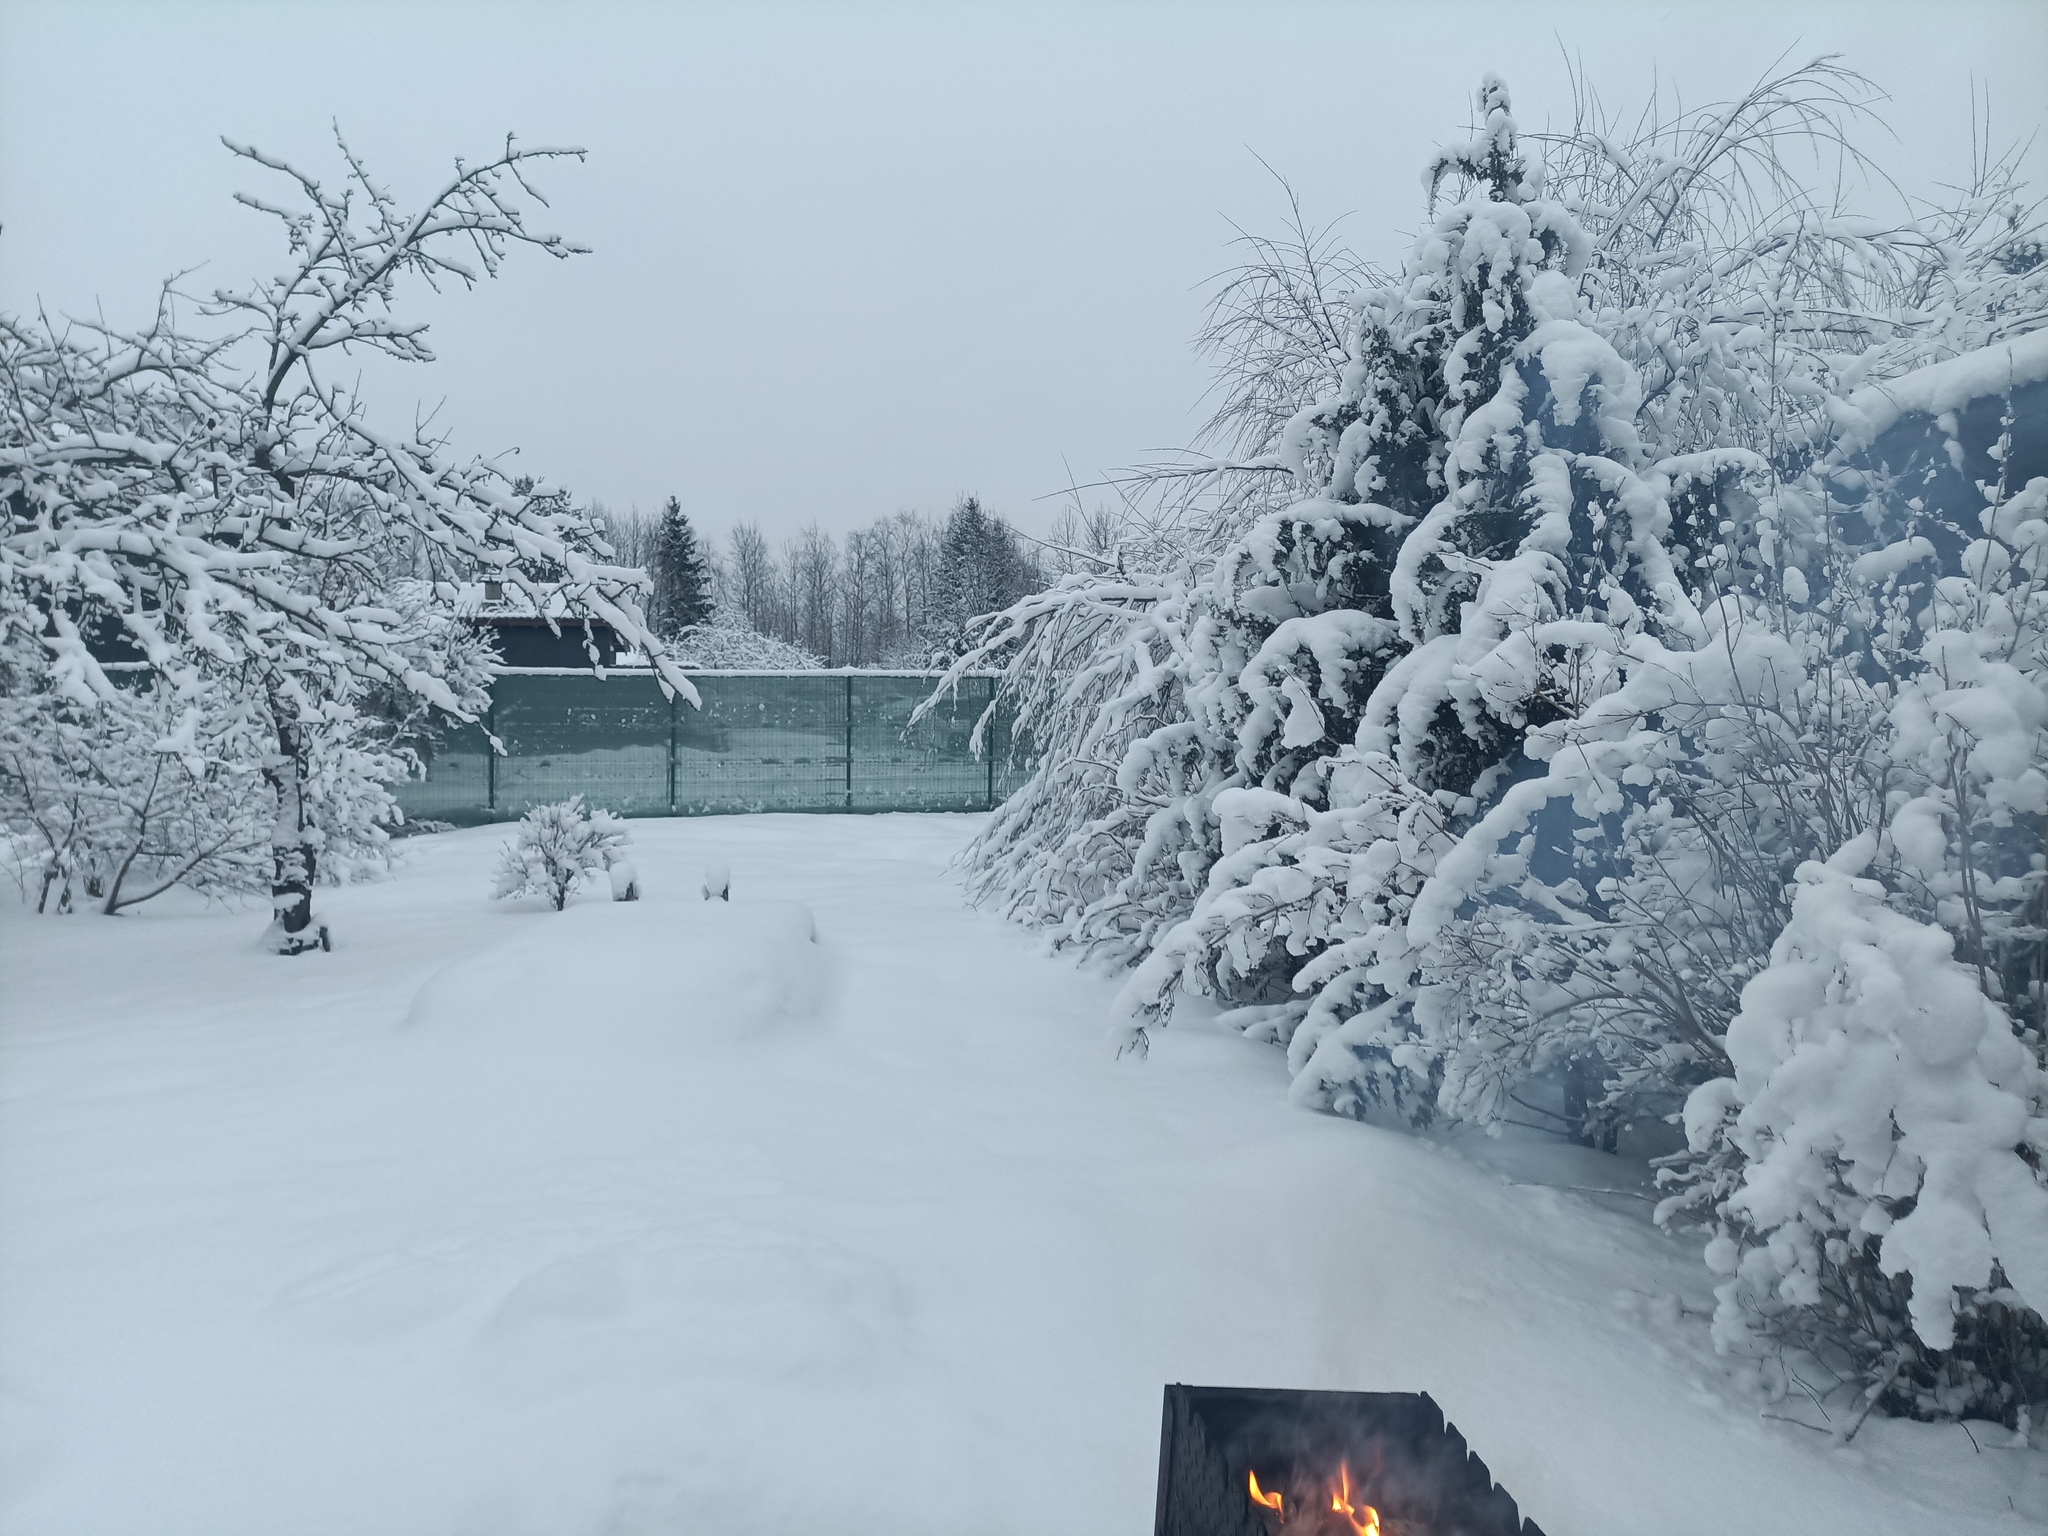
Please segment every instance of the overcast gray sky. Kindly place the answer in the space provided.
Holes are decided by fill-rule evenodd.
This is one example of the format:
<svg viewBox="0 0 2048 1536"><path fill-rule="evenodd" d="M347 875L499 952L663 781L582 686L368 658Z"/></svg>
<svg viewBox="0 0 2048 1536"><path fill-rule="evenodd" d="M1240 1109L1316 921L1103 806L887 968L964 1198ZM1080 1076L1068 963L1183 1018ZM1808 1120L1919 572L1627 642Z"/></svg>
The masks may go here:
<svg viewBox="0 0 2048 1536"><path fill-rule="evenodd" d="M503 137L586 146L591 158L546 173L550 226L596 249L566 264L531 256L476 293L414 297L442 361L372 377L376 413L401 426L423 402L473 451L516 447L531 470L610 504L652 506L673 491L714 535L745 517L783 535L814 519L837 531L908 506L940 511L965 489L1032 526L1062 486L1188 441L1207 379L1188 348L1210 277L1229 262L1230 221L1273 229L1285 209L1260 156L1290 178L1316 220L1338 218L1366 254L1394 257L1423 215L1419 170L1434 145L1458 135L1482 71L1505 76L1525 127L1568 116L1567 48L1613 103L1637 101L1660 75L1698 103L1739 91L1778 57L1838 52L1886 88L1897 142L1872 145L1907 184L1960 175L1968 160L1971 81L1990 95L1996 137L2026 137L2048 118L2048 3L1331 5L397 4L0 3L0 305L143 319L162 276L204 262L194 287L237 283L279 264L275 228L229 199L260 181L219 147L222 133L332 170L331 120L405 198L424 192L457 153L481 154Z"/></svg>

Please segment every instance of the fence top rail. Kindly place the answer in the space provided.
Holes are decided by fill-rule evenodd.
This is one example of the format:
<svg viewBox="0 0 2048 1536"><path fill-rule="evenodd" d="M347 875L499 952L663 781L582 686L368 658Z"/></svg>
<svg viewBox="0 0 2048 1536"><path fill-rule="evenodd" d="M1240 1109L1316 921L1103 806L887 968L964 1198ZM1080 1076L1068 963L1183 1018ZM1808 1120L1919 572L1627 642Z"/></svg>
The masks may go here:
<svg viewBox="0 0 2048 1536"><path fill-rule="evenodd" d="M941 670L870 669L864 668L755 669L699 668L686 666L681 669L687 677L782 678L882 678L937 680L947 675ZM496 666L491 669L493 676L567 676L606 679L614 677L655 677L654 669L643 667L613 666L598 672L589 667L552 667ZM1000 675L986 670L961 674L963 678L991 679Z"/></svg>

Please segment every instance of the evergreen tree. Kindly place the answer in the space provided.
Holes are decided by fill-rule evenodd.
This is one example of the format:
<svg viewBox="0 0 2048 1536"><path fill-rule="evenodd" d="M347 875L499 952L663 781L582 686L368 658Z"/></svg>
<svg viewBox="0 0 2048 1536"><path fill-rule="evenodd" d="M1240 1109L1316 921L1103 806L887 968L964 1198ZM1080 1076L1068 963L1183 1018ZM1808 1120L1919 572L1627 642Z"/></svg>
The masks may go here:
<svg viewBox="0 0 2048 1536"><path fill-rule="evenodd" d="M657 631L666 637L709 622L711 615L710 572L691 525L677 498L671 496L664 506L657 532L650 573L653 585L650 616Z"/></svg>
<svg viewBox="0 0 2048 1536"><path fill-rule="evenodd" d="M973 619L1002 611L1040 585L1040 574L1033 560L1019 548L1016 535L1003 518L989 514L974 495L964 496L950 513L940 539L937 579L924 634L930 648L954 656L965 648L967 629Z"/></svg>

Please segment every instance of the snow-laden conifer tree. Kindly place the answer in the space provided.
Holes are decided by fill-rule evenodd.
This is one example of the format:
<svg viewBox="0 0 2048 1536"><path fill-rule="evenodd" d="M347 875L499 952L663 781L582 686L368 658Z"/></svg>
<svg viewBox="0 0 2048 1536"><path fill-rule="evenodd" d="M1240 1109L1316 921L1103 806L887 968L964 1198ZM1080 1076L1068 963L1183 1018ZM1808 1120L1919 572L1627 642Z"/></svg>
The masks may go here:
<svg viewBox="0 0 2048 1536"><path fill-rule="evenodd" d="M1161 941L1126 993L1141 1020L1158 1016L1176 983L1205 980L1187 964L1203 956L1208 987L1272 1010L1248 1021L1294 1045L1306 1092L1349 1105L1390 1057L1427 1064L1404 1040L1417 1029L1413 989L1422 984L1400 920L1452 831L1528 767L1519 745L1524 731L1573 714L1599 689L1603 637L1651 621L1678 590L1659 541L1665 509L1639 477L1632 371L1581 318L1574 281L1589 242L1568 213L1545 200L1519 149L1504 87L1490 79L1481 93L1482 134L1430 167L1430 186L1457 176L1468 189L1419 242L1400 298L1363 309L1346 394L1300 413L1283 441L1301 464L1328 463L1324 495L1264 519L1218 570L1260 559L1276 530L1302 526L1311 512L1358 529L1340 563L1352 579L1326 612L1283 619L1238 675L1245 704L1237 765L1245 780L1288 801L1230 800L1274 832L1232 838L1186 925ZM1299 580L1237 597L1240 612L1312 590ZM1278 964L1278 989L1247 995L1248 965ZM1407 367L1374 366L1373 350L1399 350ZM1318 994L1299 997L1301 961ZM1406 509L1369 499L1391 487ZM1305 753L1306 776L1287 761L1290 748ZM1399 325L1373 324L1374 311L1401 316Z"/></svg>
<svg viewBox="0 0 2048 1536"><path fill-rule="evenodd" d="M666 638L671 639L686 630L710 623L712 610L709 569L694 530L677 497L671 496L665 503L654 536L649 568L652 581L649 614L651 624Z"/></svg>
<svg viewBox="0 0 2048 1536"><path fill-rule="evenodd" d="M989 513L975 496L965 496L952 508L941 533L936 580L922 638L927 648L950 659L965 645L967 626L977 618L1003 610L1038 584L1035 567L1019 546L1014 532L1001 517Z"/></svg>

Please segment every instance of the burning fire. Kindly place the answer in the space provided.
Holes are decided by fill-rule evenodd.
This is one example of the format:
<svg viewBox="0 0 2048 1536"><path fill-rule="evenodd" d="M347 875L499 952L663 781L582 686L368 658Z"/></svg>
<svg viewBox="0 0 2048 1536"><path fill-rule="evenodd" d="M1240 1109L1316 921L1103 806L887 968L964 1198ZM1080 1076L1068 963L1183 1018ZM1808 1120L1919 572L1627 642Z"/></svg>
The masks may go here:
<svg viewBox="0 0 2048 1536"><path fill-rule="evenodd" d="M1355 1502L1347 1464L1340 1462L1340 1476L1330 1484L1330 1512L1342 1515L1356 1536L1381 1536L1382 1527L1378 1512L1373 1505L1360 1505ZM1255 1504L1270 1509L1285 1518L1283 1494L1278 1491L1268 1492L1261 1489L1255 1472L1248 1472L1249 1495Z"/></svg>
<svg viewBox="0 0 2048 1536"><path fill-rule="evenodd" d="M1278 1492L1266 1493L1261 1490L1255 1471L1248 1473L1250 1496L1254 1503L1271 1509L1284 1515L1283 1502L1283 1495Z"/></svg>
<svg viewBox="0 0 2048 1536"><path fill-rule="evenodd" d="M1347 1464L1340 1463L1340 1485L1332 1489L1332 1511L1343 1514L1358 1536L1380 1536L1381 1522L1375 1506L1366 1505L1361 1509L1354 1505Z"/></svg>

